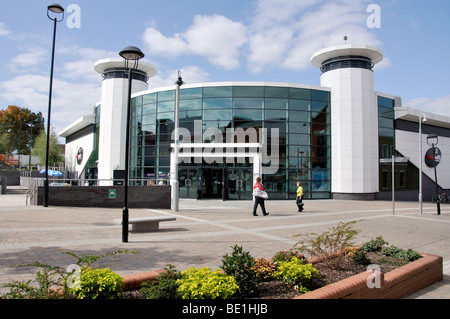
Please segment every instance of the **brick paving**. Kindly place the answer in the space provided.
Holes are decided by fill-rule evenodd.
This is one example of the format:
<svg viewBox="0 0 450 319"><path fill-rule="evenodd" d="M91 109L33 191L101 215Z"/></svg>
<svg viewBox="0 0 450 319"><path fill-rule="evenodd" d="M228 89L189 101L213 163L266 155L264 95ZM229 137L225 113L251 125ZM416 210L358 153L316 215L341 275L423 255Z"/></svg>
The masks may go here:
<svg viewBox="0 0 450 319"><path fill-rule="evenodd" d="M113 219L121 218L122 210L115 208L91 208L27 206L25 194L0 195L0 285L13 280L33 280L35 268L11 268L10 265L24 264L38 261L49 265L70 266L76 259L61 252L68 251L81 255L102 254L120 249L137 250L140 254L124 254L102 258L95 266L107 267L122 275L161 269L168 264L173 264L181 270L191 267L209 267L213 269L220 267L222 256L231 251L230 247L236 244L242 246L256 258L271 258L277 251L290 249L297 242L295 235L308 232L322 233L341 221L360 220L355 227L361 230L356 242L361 244L380 235L392 245L442 256L444 260L444 280L408 297L416 299L450 299L450 205L441 205L441 216L436 215L436 206L430 203L424 203L423 215L418 213L418 204L413 202L395 202L395 213L391 202L373 201L305 200L305 212L297 213L294 201L265 201L269 216L252 216L252 201L231 201L205 200L201 201L181 199L179 213L161 209L130 209L130 217L163 216L175 216L177 221L161 222L159 232L129 233L129 243L121 243L121 226L114 223Z"/></svg>

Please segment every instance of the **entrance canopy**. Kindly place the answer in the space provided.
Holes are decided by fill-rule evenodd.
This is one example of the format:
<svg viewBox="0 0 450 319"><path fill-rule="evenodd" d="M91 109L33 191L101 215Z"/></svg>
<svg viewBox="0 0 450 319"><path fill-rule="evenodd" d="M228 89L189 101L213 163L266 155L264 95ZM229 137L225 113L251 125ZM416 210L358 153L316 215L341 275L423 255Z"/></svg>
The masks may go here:
<svg viewBox="0 0 450 319"><path fill-rule="evenodd" d="M255 182L257 176L262 177L262 153L261 155L262 145L259 143L181 143L179 144L171 144L172 150L170 160L170 176L171 180L176 177L175 171L178 165L179 159L189 158L193 159L216 158L251 158L253 163L253 182Z"/></svg>

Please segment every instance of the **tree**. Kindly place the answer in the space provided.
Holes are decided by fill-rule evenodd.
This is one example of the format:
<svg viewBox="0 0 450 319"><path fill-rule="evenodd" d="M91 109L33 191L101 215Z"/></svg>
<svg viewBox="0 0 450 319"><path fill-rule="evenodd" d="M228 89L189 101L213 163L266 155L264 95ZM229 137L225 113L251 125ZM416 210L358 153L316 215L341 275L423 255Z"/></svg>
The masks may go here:
<svg viewBox="0 0 450 319"><path fill-rule="evenodd" d="M0 149L5 153L10 154L15 151L21 154L30 154L30 150L33 146L36 139L44 130L44 120L41 112L35 113L26 108L11 105L6 109L0 111Z"/></svg>
<svg viewBox="0 0 450 319"><path fill-rule="evenodd" d="M49 147L49 165L53 164L57 162L63 162L64 158L60 154L60 148L58 142L58 138L53 126L50 132ZM33 148L32 155L35 155L39 157L41 165L44 165L46 161L46 155L47 135L45 131L42 131L40 135L36 138L35 144Z"/></svg>

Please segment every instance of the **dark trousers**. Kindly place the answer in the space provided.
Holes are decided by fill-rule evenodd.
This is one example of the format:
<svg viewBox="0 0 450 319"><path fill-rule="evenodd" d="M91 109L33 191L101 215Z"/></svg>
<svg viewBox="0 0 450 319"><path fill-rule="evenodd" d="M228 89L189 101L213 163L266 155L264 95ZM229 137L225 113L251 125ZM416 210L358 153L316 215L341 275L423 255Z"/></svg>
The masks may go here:
<svg viewBox="0 0 450 319"><path fill-rule="evenodd" d="M298 209L299 212L303 211L303 209L304 203L303 205L302 200L303 196L299 196L296 198L296 202Z"/></svg>
<svg viewBox="0 0 450 319"><path fill-rule="evenodd" d="M264 203L264 199L259 197L255 196L255 198L253 210L253 215L256 215L257 206L260 205L261 208L264 215L266 215L267 214L265 208Z"/></svg>

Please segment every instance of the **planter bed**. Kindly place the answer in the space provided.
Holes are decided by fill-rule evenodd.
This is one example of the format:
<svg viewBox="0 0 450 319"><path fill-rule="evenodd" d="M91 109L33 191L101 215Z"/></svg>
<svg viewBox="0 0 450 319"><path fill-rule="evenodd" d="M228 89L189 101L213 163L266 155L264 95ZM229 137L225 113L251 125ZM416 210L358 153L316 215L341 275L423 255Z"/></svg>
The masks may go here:
<svg viewBox="0 0 450 319"><path fill-rule="evenodd" d="M371 272L364 272L332 284L326 286L296 297L293 299L400 299L443 279L443 258L439 256L427 254L423 254L422 258L386 273L381 272L377 273ZM374 275L379 276L380 280L380 288L369 288L367 284L368 277Z"/></svg>
<svg viewBox="0 0 450 319"><path fill-rule="evenodd" d="M426 254L422 254L423 258L399 267L394 266L388 267L380 265L381 269L381 273L366 272L367 266L350 266L354 269L343 271L336 271L336 274L329 273L327 280L331 280L331 277L339 276L338 281L330 284L325 280L325 286L301 295L292 288L287 287L281 281L271 281L260 284L260 293L253 298L268 299L383 299L400 299L443 279L443 260L441 256ZM127 291L126 298L140 298L139 293L139 289L142 283L149 280L155 280L159 274L165 270L159 270L124 276L124 290ZM380 288L369 288L367 284L368 277L376 274L379 278ZM331 272L326 267L320 266L321 258L309 258L308 261L316 265L320 272ZM341 277L346 279L339 280ZM359 273L355 275L351 274Z"/></svg>

